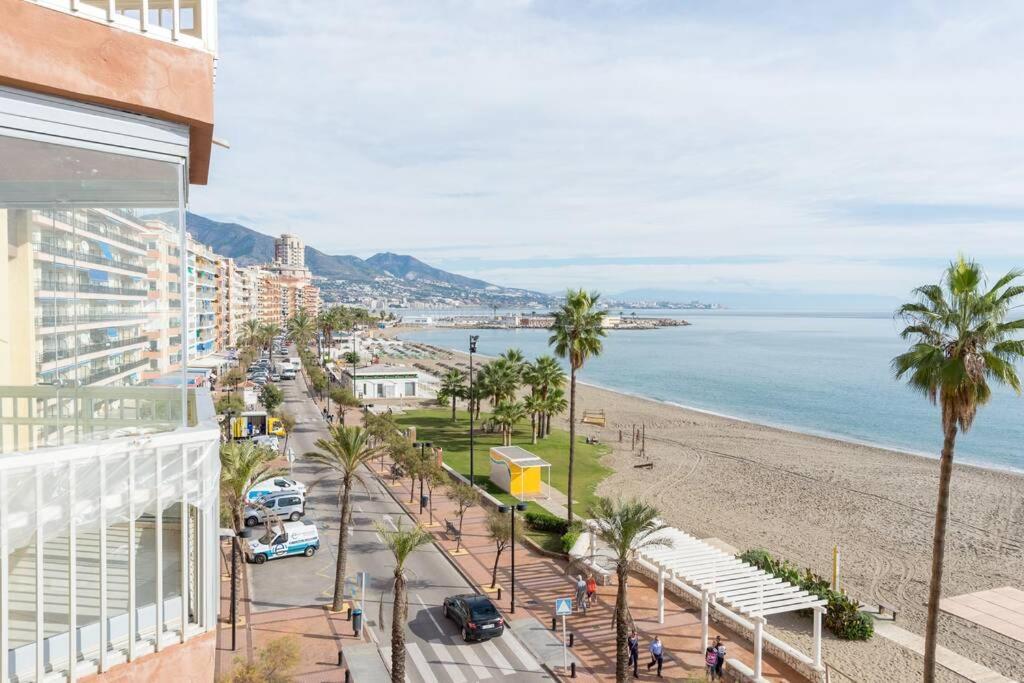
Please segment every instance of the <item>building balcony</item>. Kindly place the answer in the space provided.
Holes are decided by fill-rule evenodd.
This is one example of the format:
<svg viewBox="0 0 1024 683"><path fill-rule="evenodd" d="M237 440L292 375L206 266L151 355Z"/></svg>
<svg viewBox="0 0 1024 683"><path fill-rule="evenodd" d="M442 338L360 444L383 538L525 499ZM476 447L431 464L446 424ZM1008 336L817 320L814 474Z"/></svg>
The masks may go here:
<svg viewBox="0 0 1024 683"><path fill-rule="evenodd" d="M47 281L42 281L37 288L37 296L43 296L47 293L68 292L114 296L145 297L149 293L147 289L118 287L90 283Z"/></svg>
<svg viewBox="0 0 1024 683"><path fill-rule="evenodd" d="M70 250L46 241L34 244L34 249L39 253L55 256L70 261L69 265L74 265L78 262L86 263L124 270L132 273L147 274L147 268L141 264L137 264L79 251Z"/></svg>
<svg viewBox="0 0 1024 683"><path fill-rule="evenodd" d="M27 0L37 4L88 20L184 47L216 53L216 0Z"/></svg>
<svg viewBox="0 0 1024 683"><path fill-rule="evenodd" d="M127 347L148 343L148 337L140 336L122 339L118 339L97 343L79 345L75 348L44 351L37 356L37 363L44 364L75 357L81 358L102 352L110 351Z"/></svg>

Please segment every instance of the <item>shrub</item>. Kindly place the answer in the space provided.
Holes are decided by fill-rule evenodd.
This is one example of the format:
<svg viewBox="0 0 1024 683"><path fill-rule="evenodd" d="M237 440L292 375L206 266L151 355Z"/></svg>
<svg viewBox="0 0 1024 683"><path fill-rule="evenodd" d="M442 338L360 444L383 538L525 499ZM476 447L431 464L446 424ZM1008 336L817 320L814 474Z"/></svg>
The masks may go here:
<svg viewBox="0 0 1024 683"><path fill-rule="evenodd" d="M529 511L524 514L525 522L533 531L547 532L562 535L569 531L570 527L569 523L565 520L546 512L539 512Z"/></svg>
<svg viewBox="0 0 1024 683"><path fill-rule="evenodd" d="M761 549L750 549L740 555L739 559L788 582L828 602L824 624L838 638L846 640L867 640L873 636L873 622L870 616L860 612L858 603L842 593L832 590L829 581L807 569L802 572L791 562L773 557L768 551ZM800 610L805 615L810 615L810 610Z"/></svg>
<svg viewBox="0 0 1024 683"><path fill-rule="evenodd" d="M582 533L583 529L582 523L578 520L574 520L572 524L568 525L568 529L561 537L561 543L562 551L567 554L570 552Z"/></svg>

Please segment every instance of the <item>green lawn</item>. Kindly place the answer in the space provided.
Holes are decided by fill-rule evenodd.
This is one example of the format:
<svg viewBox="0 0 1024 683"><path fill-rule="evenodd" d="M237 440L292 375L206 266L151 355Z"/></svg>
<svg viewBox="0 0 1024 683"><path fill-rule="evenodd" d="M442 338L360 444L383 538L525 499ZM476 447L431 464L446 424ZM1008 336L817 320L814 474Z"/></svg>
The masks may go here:
<svg viewBox="0 0 1024 683"><path fill-rule="evenodd" d="M443 449L443 459L449 466L469 478L469 428L468 411L458 411L456 423L451 422L451 409L440 408L411 411L395 417L401 426L417 426L417 439L429 441ZM596 496L594 492L597 486L612 471L600 463L601 457L610 451L606 445L589 445L578 434L576 449L574 475L574 514L585 516ZM553 429L551 435L531 445L530 424L528 420L516 428L511 443L530 451L551 464L551 485L565 493L567 488L569 435L565 431ZM515 502L514 498L496 487L488 478L490 469L489 450L492 446L501 446L501 434L481 433L481 423L488 416L481 414L481 421L476 421L474 471L476 483L503 502ZM539 511L543 509L531 502L528 509Z"/></svg>

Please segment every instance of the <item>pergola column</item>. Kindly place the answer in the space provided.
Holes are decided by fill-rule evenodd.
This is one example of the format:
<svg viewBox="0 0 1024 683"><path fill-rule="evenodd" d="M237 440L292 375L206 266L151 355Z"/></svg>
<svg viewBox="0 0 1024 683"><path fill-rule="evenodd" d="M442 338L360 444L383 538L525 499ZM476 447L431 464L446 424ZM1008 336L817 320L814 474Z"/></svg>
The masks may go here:
<svg viewBox="0 0 1024 683"><path fill-rule="evenodd" d="M758 615L753 618L754 628L754 679L756 683L764 680L762 673L763 669L763 634L764 626L766 619L762 616Z"/></svg>
<svg viewBox="0 0 1024 683"><path fill-rule="evenodd" d="M702 589L701 594L701 653L705 652L709 643L709 593L707 589Z"/></svg>
<svg viewBox="0 0 1024 683"><path fill-rule="evenodd" d="M813 660L813 665L815 669L822 669L822 618L825 608L821 606L815 606L813 609L813 650L812 654Z"/></svg>
<svg viewBox="0 0 1024 683"><path fill-rule="evenodd" d="M665 601L664 590L665 568L663 564L658 563L658 581L657 585L658 595L658 618L659 624L663 624L665 617Z"/></svg>

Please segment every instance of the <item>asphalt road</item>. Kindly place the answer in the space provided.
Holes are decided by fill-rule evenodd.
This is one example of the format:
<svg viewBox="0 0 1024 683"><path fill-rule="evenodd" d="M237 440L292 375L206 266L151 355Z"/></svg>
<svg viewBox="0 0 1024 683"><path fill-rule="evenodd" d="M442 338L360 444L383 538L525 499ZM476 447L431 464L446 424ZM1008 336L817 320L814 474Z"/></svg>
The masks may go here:
<svg viewBox="0 0 1024 683"><path fill-rule="evenodd" d="M441 605L446 596L474 591L436 547L430 545L416 552L407 563L409 606L407 626L407 679L412 683L466 683L470 681L515 679L526 681L552 680L519 639L508 628L501 637L482 643L463 643L454 624L443 617ZM249 565L253 612L330 603L333 591L339 524L339 478L301 457L313 448L315 440L327 434L325 422L305 391L301 374L296 380L280 382L285 394L284 409L296 416L296 427L288 441L295 452L294 477L310 486L305 519L317 523L322 547L313 558L297 556L281 558L261 565ZM394 560L376 530L375 523L393 527L413 523L377 480L367 472L365 488L359 486L353 494L354 512L350 532L347 573L352 578L360 571L368 572L364 608L367 637L380 648L380 656L390 666L390 638Z"/></svg>

